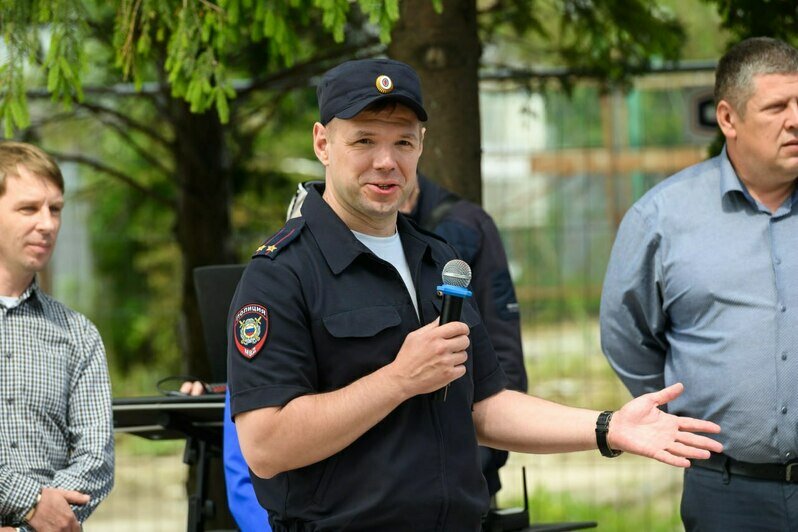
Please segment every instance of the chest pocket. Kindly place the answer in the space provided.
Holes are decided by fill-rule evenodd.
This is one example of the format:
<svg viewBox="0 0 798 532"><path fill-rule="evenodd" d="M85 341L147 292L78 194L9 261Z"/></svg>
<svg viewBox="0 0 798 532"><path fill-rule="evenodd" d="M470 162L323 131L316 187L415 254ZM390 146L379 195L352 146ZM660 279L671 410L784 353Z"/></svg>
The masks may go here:
<svg viewBox="0 0 798 532"><path fill-rule="evenodd" d="M323 322L326 329L331 336L338 338L364 338L371 337L388 328L399 325L402 321L395 307L380 307L361 308L324 317Z"/></svg>
<svg viewBox="0 0 798 532"><path fill-rule="evenodd" d="M400 348L404 339L401 316L397 309L389 306L379 306L358 309L325 316L322 320L324 332L316 346L316 360L318 365L319 389L324 391L341 388L361 377L370 373L391 362Z"/></svg>

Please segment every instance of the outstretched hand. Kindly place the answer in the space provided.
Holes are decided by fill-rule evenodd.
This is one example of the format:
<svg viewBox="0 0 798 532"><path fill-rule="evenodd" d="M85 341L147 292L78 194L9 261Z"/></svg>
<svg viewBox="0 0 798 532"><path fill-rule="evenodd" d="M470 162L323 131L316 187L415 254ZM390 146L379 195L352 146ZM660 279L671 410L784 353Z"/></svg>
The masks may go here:
<svg viewBox="0 0 798 532"><path fill-rule="evenodd" d="M676 398L682 393L684 387L680 382L658 391L643 395L634 399L613 414L608 433L608 443L612 449L621 450L652 458L667 464L679 467L690 467L689 459L706 459L710 457L710 452L721 453L723 448L720 443L710 438L695 433L718 434L721 429L717 424L703 420L672 415L662 411L657 407Z"/></svg>

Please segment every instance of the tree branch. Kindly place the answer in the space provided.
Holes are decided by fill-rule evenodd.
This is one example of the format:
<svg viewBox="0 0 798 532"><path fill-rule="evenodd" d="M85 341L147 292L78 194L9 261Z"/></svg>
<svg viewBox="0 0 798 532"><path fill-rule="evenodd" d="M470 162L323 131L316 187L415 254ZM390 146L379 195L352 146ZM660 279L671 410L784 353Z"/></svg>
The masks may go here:
<svg viewBox="0 0 798 532"><path fill-rule="evenodd" d="M147 126L125 114L117 110L99 104L88 102L77 102L76 105L89 111L95 114L101 114L110 115L130 128L143 133L159 143L165 148L171 150L173 147L173 143L164 137L156 130Z"/></svg>
<svg viewBox="0 0 798 532"><path fill-rule="evenodd" d="M313 56L311 60L280 71L273 75L258 79L243 81L235 84L237 96L241 97L262 89L277 90L287 90L297 88L301 86L306 86L311 76L320 74L327 70L333 62L337 63L344 57L356 55L363 58L372 57L385 51L385 47L379 43L378 38L374 37L364 42L351 44L338 48L334 48L328 52Z"/></svg>
<svg viewBox="0 0 798 532"><path fill-rule="evenodd" d="M112 121L107 120L102 117L96 118L104 125L114 130L119 135L124 138L137 154L148 163L159 170L169 178L169 177L173 175L174 171L166 167L160 160L155 157L138 143L134 139L130 133L117 123Z"/></svg>
<svg viewBox="0 0 798 532"><path fill-rule="evenodd" d="M118 180L144 195L152 199L158 203L172 209L176 209L176 203L159 195L152 190L142 185L126 174L99 161L86 156L70 153L64 153L48 150L47 152L53 157L61 161L73 162L87 166L112 177Z"/></svg>

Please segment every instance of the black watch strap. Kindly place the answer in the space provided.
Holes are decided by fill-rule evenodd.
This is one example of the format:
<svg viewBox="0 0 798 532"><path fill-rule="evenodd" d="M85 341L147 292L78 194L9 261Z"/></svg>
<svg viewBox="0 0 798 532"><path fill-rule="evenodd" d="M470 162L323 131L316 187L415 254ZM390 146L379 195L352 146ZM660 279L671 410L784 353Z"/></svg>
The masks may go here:
<svg viewBox="0 0 798 532"><path fill-rule="evenodd" d="M599 450L602 456L613 458L619 456L624 451L614 450L610 448L607 439L610 421L614 412L610 411L605 411L600 413L597 419L595 431L597 444Z"/></svg>

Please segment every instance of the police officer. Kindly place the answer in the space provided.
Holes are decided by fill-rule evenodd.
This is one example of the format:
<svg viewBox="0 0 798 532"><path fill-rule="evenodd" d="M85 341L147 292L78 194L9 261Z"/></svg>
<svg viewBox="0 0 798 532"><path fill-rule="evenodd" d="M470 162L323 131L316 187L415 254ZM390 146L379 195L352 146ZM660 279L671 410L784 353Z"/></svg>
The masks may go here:
<svg viewBox="0 0 798 532"><path fill-rule="evenodd" d="M478 442L502 449L525 452L550 452L598 449L611 456L626 450L686 468L692 458L705 458L722 446L697 432L716 433L720 427L708 422L669 415L656 408L681 393L680 384L635 399L614 414L571 408L505 389L507 382L476 309L470 301L464 306L461 321L438 325L441 302L436 290L443 265L457 255L444 241L396 215L414 184L427 120L417 74L405 64L383 58L342 63L325 74L317 90L321 117L313 129L314 152L325 167L325 187L311 188L300 215L260 245L242 278L231 306L229 358L231 409L259 502L267 509L273 530L479 530L481 516L488 510L488 493L479 465ZM447 401L434 400L433 392L450 384Z"/></svg>

